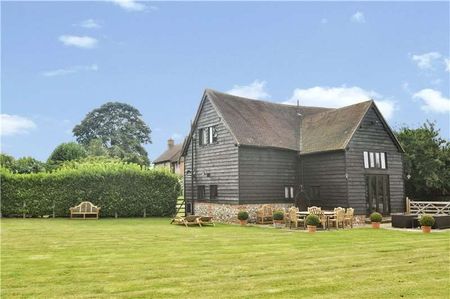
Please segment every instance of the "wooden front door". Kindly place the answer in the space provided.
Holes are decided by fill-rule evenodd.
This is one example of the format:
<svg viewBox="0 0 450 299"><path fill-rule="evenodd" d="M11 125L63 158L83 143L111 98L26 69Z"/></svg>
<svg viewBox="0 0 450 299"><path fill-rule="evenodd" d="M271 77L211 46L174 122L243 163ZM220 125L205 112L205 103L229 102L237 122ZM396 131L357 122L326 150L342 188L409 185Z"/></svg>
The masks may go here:
<svg viewBox="0 0 450 299"><path fill-rule="evenodd" d="M390 214L390 202L389 179L389 175L366 175L366 201L367 215L375 211L387 216Z"/></svg>

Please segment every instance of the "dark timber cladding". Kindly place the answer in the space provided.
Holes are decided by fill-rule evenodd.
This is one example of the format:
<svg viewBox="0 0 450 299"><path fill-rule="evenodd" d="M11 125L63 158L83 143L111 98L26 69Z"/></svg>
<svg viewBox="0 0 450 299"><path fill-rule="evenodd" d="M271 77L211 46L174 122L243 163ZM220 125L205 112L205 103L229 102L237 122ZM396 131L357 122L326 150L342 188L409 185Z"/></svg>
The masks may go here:
<svg viewBox="0 0 450 299"><path fill-rule="evenodd" d="M185 196L187 200L201 201L237 204L290 203L320 206L327 209L338 207L354 207L357 214L365 214L382 207L384 214L404 210L402 149L373 101L367 101L336 109L287 105L254 100L230 95L207 89L204 94L189 136L181 151L185 161ZM373 153L378 165L367 167L363 152ZM204 135L209 141L199 143L199 131Z"/></svg>
<svg viewBox="0 0 450 299"><path fill-rule="evenodd" d="M214 202L234 203L238 203L238 149L231 134L224 124L214 108L210 100L206 98L198 116L198 120L194 128L196 133L196 137L194 145L194 200L200 200L209 201L210 193L210 185L218 185L218 195ZM198 138L198 130L206 127L218 125L218 144L213 144L199 145ZM190 139L186 145L187 151L185 155L185 172L191 171L192 159L192 146ZM185 199L191 200L191 174L185 174ZM197 190L197 186L205 186L205 199L198 198Z"/></svg>
<svg viewBox="0 0 450 299"><path fill-rule="evenodd" d="M303 184L305 193L305 205L310 206L315 205L323 208L330 209L337 207L348 207L347 196L347 182L345 176L345 155L344 151L331 152L305 155L301 156L300 175L301 184Z"/></svg>
<svg viewBox="0 0 450 299"><path fill-rule="evenodd" d="M285 199L285 186L297 186L297 180L296 176L297 172L298 154L296 151L245 146L239 146L239 199L240 204L263 203L280 203L285 202L292 203L293 199Z"/></svg>
<svg viewBox="0 0 450 299"><path fill-rule="evenodd" d="M386 126L377 110L372 106L367 113L349 143L347 153L348 191L349 205L355 208L361 214L366 213L366 193L365 176L369 174L381 174L389 176L389 181L391 213L404 211L405 200L404 197L404 191L402 151L398 147L390 134L390 129ZM387 169L380 169L374 168L364 169L363 151L378 152L386 152Z"/></svg>

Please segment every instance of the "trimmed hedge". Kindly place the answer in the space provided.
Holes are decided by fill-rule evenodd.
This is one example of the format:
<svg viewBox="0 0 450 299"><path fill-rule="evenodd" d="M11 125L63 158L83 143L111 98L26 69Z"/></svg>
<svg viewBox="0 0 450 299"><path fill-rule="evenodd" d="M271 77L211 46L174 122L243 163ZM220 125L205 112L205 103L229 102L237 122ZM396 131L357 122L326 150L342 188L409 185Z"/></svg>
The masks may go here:
<svg viewBox="0 0 450 299"><path fill-rule="evenodd" d="M5 169L0 170L2 194L2 200L1 211L3 216L13 216L25 214L33 217L47 215L53 215L53 210L56 216L69 216L69 208L77 205L82 201L90 201L101 208L100 216L115 216L130 217L147 215L148 216L168 216L174 214L177 200L181 189L177 176L166 171L142 169L139 165L119 162L111 163L94 163L73 164L63 167L52 173L14 174Z"/></svg>

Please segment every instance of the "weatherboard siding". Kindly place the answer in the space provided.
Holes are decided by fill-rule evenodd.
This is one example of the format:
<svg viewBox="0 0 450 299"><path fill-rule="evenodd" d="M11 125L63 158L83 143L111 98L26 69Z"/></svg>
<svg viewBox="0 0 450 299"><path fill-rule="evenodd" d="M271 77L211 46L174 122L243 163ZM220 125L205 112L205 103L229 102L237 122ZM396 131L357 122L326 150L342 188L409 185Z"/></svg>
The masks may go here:
<svg viewBox="0 0 450 299"><path fill-rule="evenodd" d="M344 151L337 151L333 152L302 155L299 167L300 183L304 185L305 202L301 205L312 206L318 206L324 209L332 209L336 207L348 207L347 194L347 182L345 176L345 156ZM313 192L314 189L319 190L318 192Z"/></svg>
<svg viewBox="0 0 450 299"><path fill-rule="evenodd" d="M238 203L238 150L233 137L217 113L210 101L207 98L202 105L195 129L198 136L198 129L215 125L218 125L218 143L199 146L197 138L194 144L194 178L194 199L220 203ZM185 197L188 201L192 198L191 187L191 175L186 172L192 170L192 144L188 144L188 149L185 158ZM210 185L218 185L218 199L210 200ZM197 188L200 184L205 186L205 199L198 199Z"/></svg>
<svg viewBox="0 0 450 299"><path fill-rule="evenodd" d="M360 127L356 131L349 143L346 155L346 160L348 176L348 181L349 205L355 208L357 214L367 214L367 208L365 175L370 174L384 174L389 175L391 213L398 212L403 212L405 207L402 154L399 150L378 116L374 108L370 108L363 120ZM387 169L364 169L363 151L376 152L387 152Z"/></svg>
<svg viewBox="0 0 450 299"><path fill-rule="evenodd" d="M298 161L298 155L296 151L266 148L245 146L239 146L239 204L266 203L293 203L293 199L285 199L285 186L296 186L296 180Z"/></svg>

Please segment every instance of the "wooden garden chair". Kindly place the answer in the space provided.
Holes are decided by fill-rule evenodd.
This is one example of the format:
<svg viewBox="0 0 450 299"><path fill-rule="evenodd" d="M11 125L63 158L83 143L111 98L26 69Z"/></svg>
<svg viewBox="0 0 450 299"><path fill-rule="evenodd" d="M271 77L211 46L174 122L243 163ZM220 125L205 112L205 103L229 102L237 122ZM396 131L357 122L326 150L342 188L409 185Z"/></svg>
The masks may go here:
<svg viewBox="0 0 450 299"><path fill-rule="evenodd" d="M339 208L335 208L334 211L335 215L329 218L329 222L335 225L337 229L338 229L340 225L344 228L345 210L343 208L337 207Z"/></svg>
<svg viewBox="0 0 450 299"><path fill-rule="evenodd" d="M297 214L299 210L295 207L293 207L289 209L289 216L290 224L289 228L292 228L292 224L293 225L297 228L298 228L300 223L301 225L302 223L304 230L306 226L306 220L305 222L306 216L307 215L301 216L300 216Z"/></svg>
<svg viewBox="0 0 450 299"><path fill-rule="evenodd" d="M260 224L272 224L273 222L273 210L271 206L269 205L263 205L257 212L257 223Z"/></svg>
<svg viewBox="0 0 450 299"><path fill-rule="evenodd" d="M345 225L349 224L351 228L353 228L354 216L354 209L352 208L347 208L345 214L344 221L344 225Z"/></svg>

